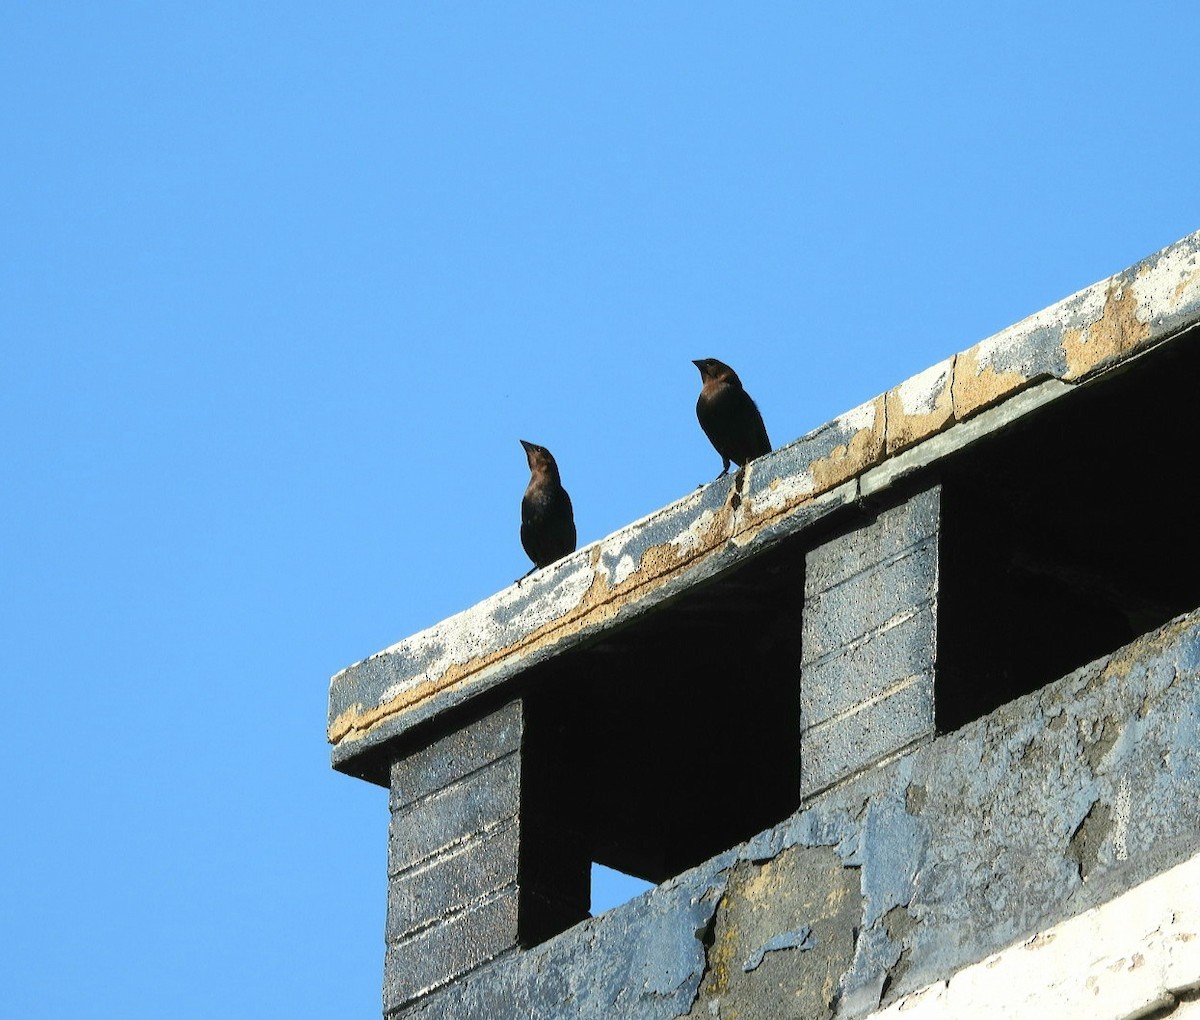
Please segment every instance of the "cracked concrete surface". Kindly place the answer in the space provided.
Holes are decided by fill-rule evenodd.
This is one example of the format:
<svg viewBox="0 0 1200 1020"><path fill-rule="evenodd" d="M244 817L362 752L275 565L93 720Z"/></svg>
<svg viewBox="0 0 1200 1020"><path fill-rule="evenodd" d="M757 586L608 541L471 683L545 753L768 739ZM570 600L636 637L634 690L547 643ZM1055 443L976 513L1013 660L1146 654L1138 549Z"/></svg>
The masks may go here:
<svg viewBox="0 0 1200 1020"><path fill-rule="evenodd" d="M405 1017L487 1017L503 1020L610 1018L688 1018L860 1017L930 986L1008 946L1091 909L1193 857L1200 843L1200 615L1197 610L1040 690L817 797L781 824L632 901L530 950L497 961L427 999Z"/></svg>

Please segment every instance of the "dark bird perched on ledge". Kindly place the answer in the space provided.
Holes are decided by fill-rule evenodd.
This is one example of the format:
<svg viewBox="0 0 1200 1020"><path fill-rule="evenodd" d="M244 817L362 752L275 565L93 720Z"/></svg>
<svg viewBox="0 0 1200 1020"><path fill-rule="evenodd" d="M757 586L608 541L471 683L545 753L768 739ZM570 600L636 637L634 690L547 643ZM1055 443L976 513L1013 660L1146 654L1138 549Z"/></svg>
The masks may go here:
<svg viewBox="0 0 1200 1020"><path fill-rule="evenodd" d="M743 466L747 461L771 451L771 445L760 412L751 397L745 391L735 371L716 358L693 360L700 372L703 384L696 406L697 417L703 430L723 460L723 469L718 478L728 473L731 461Z"/></svg>
<svg viewBox="0 0 1200 1020"><path fill-rule="evenodd" d="M562 485L556 461L547 448L520 440L526 454L531 476L521 504L521 522L520 535L522 546L535 565L525 576L537 569L548 565L574 551L576 547L576 531L570 497Z"/></svg>

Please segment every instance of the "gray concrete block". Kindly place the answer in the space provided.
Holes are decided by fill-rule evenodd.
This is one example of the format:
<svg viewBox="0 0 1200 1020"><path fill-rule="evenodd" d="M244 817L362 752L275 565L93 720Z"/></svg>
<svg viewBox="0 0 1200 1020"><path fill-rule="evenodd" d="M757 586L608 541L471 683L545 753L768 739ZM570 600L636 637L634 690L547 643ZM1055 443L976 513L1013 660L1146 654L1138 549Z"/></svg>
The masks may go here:
<svg viewBox="0 0 1200 1020"><path fill-rule="evenodd" d="M519 826L515 820L483 836L469 839L442 856L433 858L427 864L410 869L389 879L386 937L389 942L394 942L450 913L466 908L506 886L515 886L518 878Z"/></svg>
<svg viewBox="0 0 1200 1020"><path fill-rule="evenodd" d="M899 751L922 737L932 739L934 732L934 705L933 676L927 674L913 679L910 683L850 714L839 716L804 731L801 738L801 797L808 797L840 780Z"/></svg>
<svg viewBox="0 0 1200 1020"><path fill-rule="evenodd" d="M941 486L935 486L915 495L901 504L881 512L874 521L850 533L831 540L811 551L806 559L806 594L815 595L879 563L895 557L902 552L937 534L940 526Z"/></svg>
<svg viewBox="0 0 1200 1020"><path fill-rule="evenodd" d="M930 603L935 595L937 575L936 539L927 539L900 558L854 575L846 581L806 600L803 621L803 664L812 663L871 633L902 613Z"/></svg>
<svg viewBox="0 0 1200 1020"><path fill-rule="evenodd" d="M386 1012L399 1009L419 996L483 964L516 945L517 893L514 888L464 913L456 915L410 939L388 944L385 956L384 1007Z"/></svg>
<svg viewBox="0 0 1200 1020"><path fill-rule="evenodd" d="M520 747L523 736L523 715L521 701L514 701L494 712L446 735L424 748L393 763L391 771L391 807L393 811L422 798Z"/></svg>
<svg viewBox="0 0 1200 1020"><path fill-rule="evenodd" d="M512 753L416 803L393 813L389 827L388 875L394 875L426 859L449 845L517 815L520 802L521 762L518 754Z"/></svg>
<svg viewBox="0 0 1200 1020"><path fill-rule="evenodd" d="M874 632L863 643L850 646L803 668L800 688L801 726L807 728L847 711L856 705L876 697L904 678L931 671L935 657L935 628L933 607L927 605L896 626Z"/></svg>

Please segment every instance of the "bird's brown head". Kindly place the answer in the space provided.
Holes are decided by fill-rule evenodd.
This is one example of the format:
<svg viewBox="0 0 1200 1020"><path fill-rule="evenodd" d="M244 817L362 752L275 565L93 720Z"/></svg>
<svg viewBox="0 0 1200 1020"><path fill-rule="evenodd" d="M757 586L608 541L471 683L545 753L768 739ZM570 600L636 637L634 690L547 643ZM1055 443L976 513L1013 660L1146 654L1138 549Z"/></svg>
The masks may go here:
<svg viewBox="0 0 1200 1020"><path fill-rule="evenodd" d="M692 360L699 370L704 384L725 382L740 386L740 380L734 370L729 366L715 358Z"/></svg>
<svg viewBox="0 0 1200 1020"><path fill-rule="evenodd" d="M523 440L519 440L526 453L528 465L532 473L537 474L542 473L557 476L558 472L557 466L553 456L546 448Z"/></svg>

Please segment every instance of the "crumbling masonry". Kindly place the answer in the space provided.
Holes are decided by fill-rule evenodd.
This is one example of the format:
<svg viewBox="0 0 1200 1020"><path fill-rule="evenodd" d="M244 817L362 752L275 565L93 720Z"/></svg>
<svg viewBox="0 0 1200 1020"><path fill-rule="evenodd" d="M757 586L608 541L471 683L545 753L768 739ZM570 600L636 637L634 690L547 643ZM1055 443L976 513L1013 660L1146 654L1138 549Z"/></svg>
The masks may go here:
<svg viewBox="0 0 1200 1020"><path fill-rule="evenodd" d="M329 734L335 768L391 789L384 1013L395 1020L573 1018L1071 1017L1200 1016L1200 528L1189 482L1200 440L1192 396L1200 378L1200 232L951 358L801 438L451 618L341 672L331 681ZM650 893L593 919L587 912L592 861L659 883Z"/></svg>

